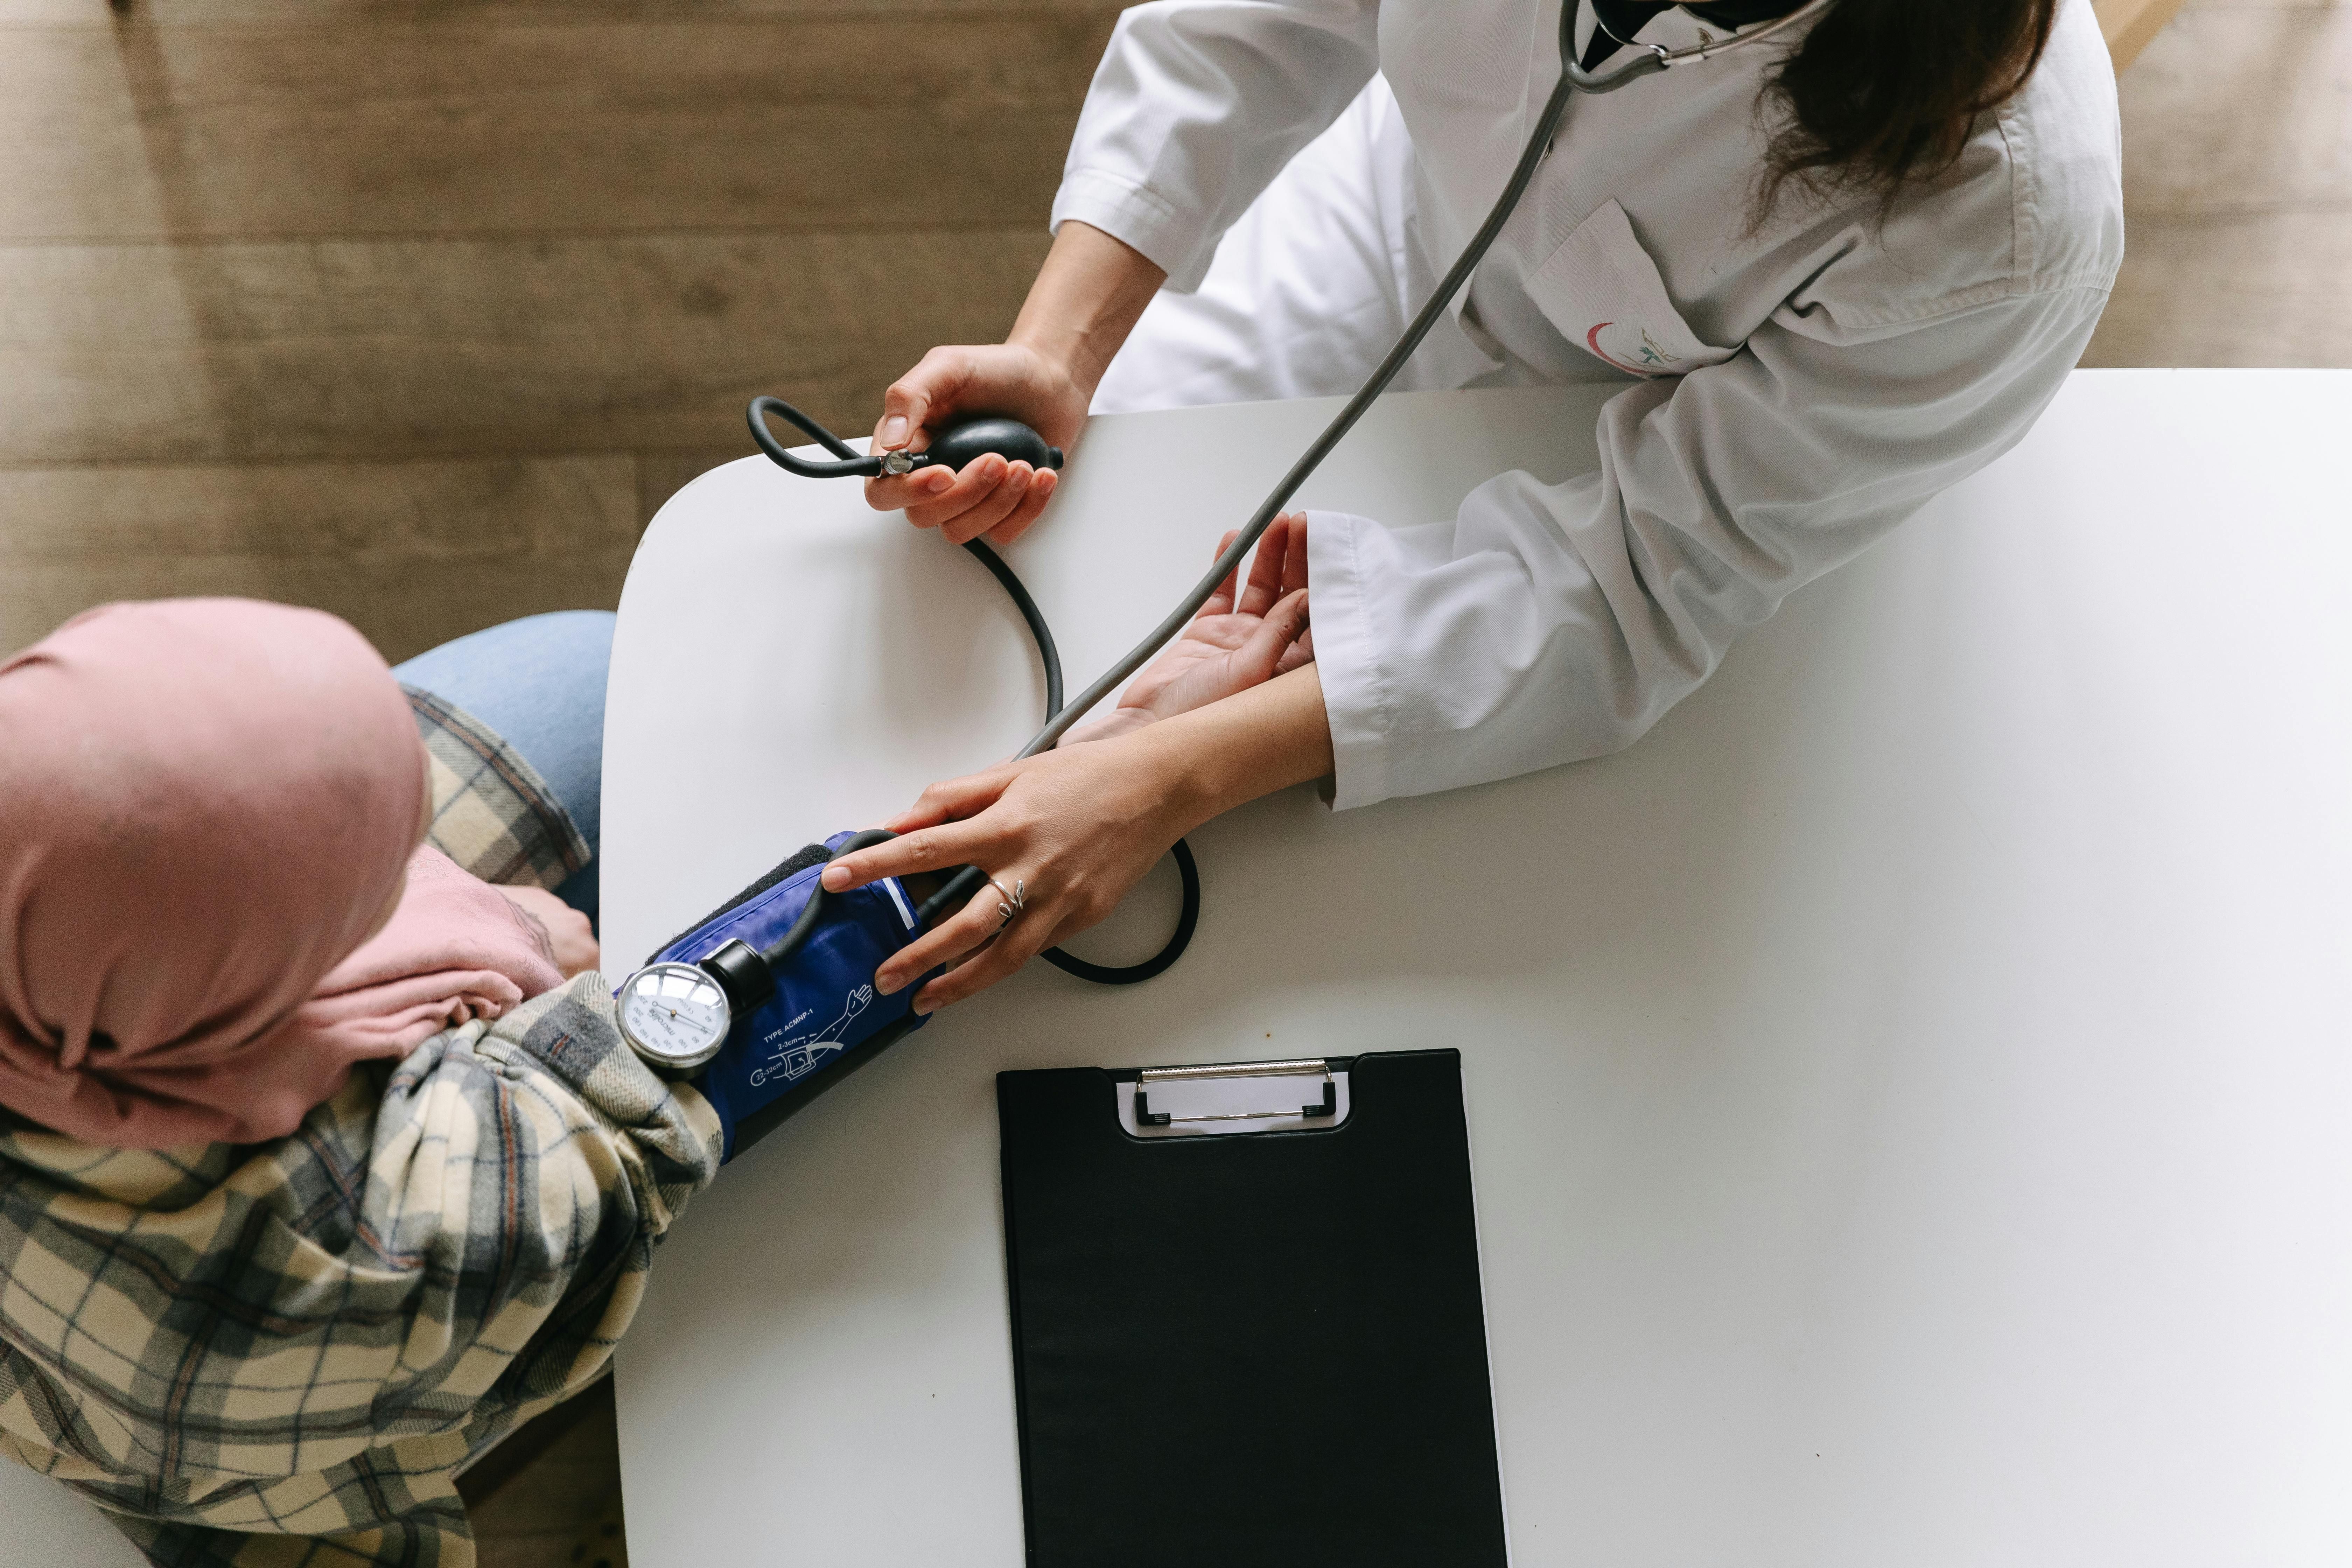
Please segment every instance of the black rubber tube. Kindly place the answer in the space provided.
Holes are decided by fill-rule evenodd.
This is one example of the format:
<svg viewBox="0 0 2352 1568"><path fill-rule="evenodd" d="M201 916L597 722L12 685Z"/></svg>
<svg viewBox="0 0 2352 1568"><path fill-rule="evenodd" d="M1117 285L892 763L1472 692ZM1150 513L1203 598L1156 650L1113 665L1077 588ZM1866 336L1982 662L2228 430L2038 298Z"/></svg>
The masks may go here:
<svg viewBox="0 0 2352 1568"><path fill-rule="evenodd" d="M1059 711L1064 700L1064 678L1055 643L1042 612L1023 583L1007 563L982 541L975 537L962 547L979 560L1004 589L1034 636L1040 655L1046 688L1046 709L1049 714Z"/></svg>
<svg viewBox="0 0 2352 1568"><path fill-rule="evenodd" d="M1180 837L1171 847L1182 882L1182 905L1175 932L1158 955L1141 963L1124 967L1103 966L1077 958L1057 947L1045 950L1039 955L1063 972L1097 984L1116 985L1135 984L1156 977L1180 959L1195 931L1201 910L1201 887L1196 863L1187 842Z"/></svg>
<svg viewBox="0 0 2352 1568"><path fill-rule="evenodd" d="M880 457L861 457L822 425L780 398L763 395L751 399L746 416L757 446L774 462L800 477L814 479L878 477L882 471ZM784 418L835 455L839 461L815 461L797 457L777 438L764 418L770 413Z"/></svg>
<svg viewBox="0 0 2352 1568"><path fill-rule="evenodd" d="M1188 844L1180 838L1171 847L1182 882L1183 900L1178 925L1169 942L1153 958L1132 966L1105 966L1075 957L1057 947L1042 951L1041 958L1076 977L1103 984L1133 984L1152 978L1171 968L1182 955L1197 927L1202 902L1198 868ZM964 546L985 565L1013 600L1034 637L1046 683L1048 716L1060 710L1064 695L1064 679L1057 648L1044 615L1016 574L995 552L975 538ZM927 928L941 916L966 903L988 879L984 871L968 867L954 875L916 910L917 925Z"/></svg>
<svg viewBox="0 0 2352 1568"><path fill-rule="evenodd" d="M804 478L870 477L879 472L878 458L862 458L817 421L778 398L763 395L751 401L747 418L761 452L789 471ZM1040 954L1056 967L1080 978L1105 984L1132 984L1162 973L1181 957L1197 926L1201 901L1197 867L1188 845L1180 839L1171 848L1183 881L1183 906L1175 933L1159 954L1140 964L1122 967L1097 965L1052 948ZM1066 684L1056 645L1041 608L1010 565L981 539L972 539L963 546L992 574L1012 600L1034 639L1045 680L1045 710L1049 720L1063 709ZM927 929L944 912L967 901L987 879L978 868L964 868L916 910L917 925ZM819 883L791 929L761 954L772 969L788 960L821 921L831 897ZM823 464L796 457L778 441L763 417L770 413L782 416L846 461ZM872 829L855 836L833 858L897 837L887 830Z"/></svg>
<svg viewBox="0 0 2352 1568"><path fill-rule="evenodd" d="M820 879L814 886L810 897L791 928L773 943L761 951L761 956L772 971L789 960L817 927L835 895L824 889ZM861 830L829 855L827 863L845 854L895 838L897 835L886 829Z"/></svg>

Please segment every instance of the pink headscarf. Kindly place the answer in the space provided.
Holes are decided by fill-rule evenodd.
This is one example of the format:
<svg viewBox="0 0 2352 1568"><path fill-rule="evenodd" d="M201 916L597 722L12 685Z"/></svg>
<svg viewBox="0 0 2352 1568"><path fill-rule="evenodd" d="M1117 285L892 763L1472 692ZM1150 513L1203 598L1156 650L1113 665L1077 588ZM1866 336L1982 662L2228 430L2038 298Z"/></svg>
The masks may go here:
<svg viewBox="0 0 2352 1568"><path fill-rule="evenodd" d="M403 696L373 649L349 626L326 614L247 601L192 599L100 607L0 664L0 1105L85 1142L131 1149L279 1137L341 1088L356 1061L398 1055L448 1023L499 1012L562 978L509 901L418 842L426 791L422 747ZM406 870L406 889L386 925L371 937Z"/></svg>

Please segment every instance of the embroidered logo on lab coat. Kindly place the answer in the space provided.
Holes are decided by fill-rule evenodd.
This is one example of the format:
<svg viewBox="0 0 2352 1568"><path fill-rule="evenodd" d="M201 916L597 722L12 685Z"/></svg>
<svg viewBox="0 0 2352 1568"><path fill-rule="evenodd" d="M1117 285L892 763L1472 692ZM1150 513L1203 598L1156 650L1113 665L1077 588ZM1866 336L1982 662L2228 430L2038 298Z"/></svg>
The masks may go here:
<svg viewBox="0 0 2352 1568"><path fill-rule="evenodd" d="M1633 355L1633 363L1613 354L1600 342L1602 331L1621 324L1612 321L1601 321L1593 325L1585 335L1586 345L1598 357L1619 369L1644 376L1674 374L1686 358L1668 352L1647 329L1636 326L1640 342Z"/></svg>
<svg viewBox="0 0 2352 1568"><path fill-rule="evenodd" d="M1612 199L1595 211L1528 278L1526 293L1562 333L1612 368L1643 377L1676 375L1728 359L1736 350L1715 347L1696 338L1674 305L1654 262L1638 241L1621 205Z"/></svg>

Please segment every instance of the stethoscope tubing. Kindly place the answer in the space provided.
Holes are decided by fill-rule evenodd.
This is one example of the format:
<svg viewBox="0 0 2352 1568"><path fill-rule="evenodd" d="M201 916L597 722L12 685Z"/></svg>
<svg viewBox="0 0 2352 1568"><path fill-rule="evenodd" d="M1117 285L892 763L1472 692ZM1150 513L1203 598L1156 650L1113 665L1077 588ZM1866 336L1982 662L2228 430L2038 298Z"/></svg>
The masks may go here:
<svg viewBox="0 0 2352 1568"><path fill-rule="evenodd" d="M1678 65L1706 61L1734 48L1753 46L1825 11L1835 0L1813 0L1761 28L1675 51L1654 44L1629 46L1643 52L1603 72L1589 72L1577 64L1573 47L1576 0L1563 0L1559 26L1560 74L1501 193L1486 217L1415 317L1355 394L1288 470L1197 584L1155 628L1071 701L1065 703L1059 658L1044 617L1021 581L1003 560L977 538L965 545L1008 591L1037 641L1048 681L1047 721L1015 756L1030 758L1054 747L1076 722L1126 682L1188 625L1227 577L1235 572L1284 508L1393 380L1468 282L1535 177L1573 96L1606 94ZM762 396L751 405L751 426L761 450L787 470L810 478L873 477L882 472L879 457L861 457L816 422L777 397ZM1196 925L1200 903L1199 876L1188 846L1180 838L1172 847L1183 881L1183 907L1177 933L1161 953L1145 964L1115 970L1087 963L1052 948L1041 955L1070 973L1108 984L1132 983L1161 973L1181 955ZM778 443L762 416L772 413L793 423L841 459L828 463L799 458ZM968 868L928 899L916 914L924 927L950 906L971 896L986 878L979 868ZM788 953L814 924L824 896L821 888L790 933L772 950ZM870 830L842 849L881 841Z"/></svg>
<svg viewBox="0 0 2352 1568"><path fill-rule="evenodd" d="M1562 71L1504 188L1480 226L1400 338L1339 413L1293 465L1191 593L1157 627L1065 708L1052 715L1018 755L1024 758L1053 747L1078 719L1123 684L1192 620L1227 576L1234 572L1294 495L1390 384L1470 279L1529 185L1573 95L1610 92L1668 68L1672 60L1659 54L1644 54L1597 77L1574 66L1572 44L1575 5L1563 3L1560 28Z"/></svg>

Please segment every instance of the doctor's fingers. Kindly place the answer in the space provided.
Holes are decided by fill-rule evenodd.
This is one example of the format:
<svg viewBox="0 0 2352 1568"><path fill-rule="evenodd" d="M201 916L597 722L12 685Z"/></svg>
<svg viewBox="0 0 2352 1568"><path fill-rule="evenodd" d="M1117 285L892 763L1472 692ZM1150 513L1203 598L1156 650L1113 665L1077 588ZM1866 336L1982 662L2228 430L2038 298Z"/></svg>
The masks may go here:
<svg viewBox="0 0 2352 1568"><path fill-rule="evenodd" d="M1264 616L1280 595L1282 571L1288 530L1288 513L1277 518L1261 538L1249 563L1249 583L1234 608L1245 616Z"/></svg>
<svg viewBox="0 0 2352 1568"><path fill-rule="evenodd" d="M933 968L953 963L980 949L1007 923L1000 912L1006 900L996 887L984 881L963 907L887 960L877 971L876 983L884 994L893 994Z"/></svg>
<svg viewBox="0 0 2352 1568"><path fill-rule="evenodd" d="M1041 474L1025 462L1004 463L993 454L971 466L979 467L1002 464L994 485L953 519L943 520L939 525L942 536L958 544L987 533L1007 521L1028 500Z"/></svg>
<svg viewBox="0 0 2352 1568"><path fill-rule="evenodd" d="M1228 572L1195 616L1195 622L1233 613L1238 591L1239 569L1237 565L1234 570ZM1227 530L1211 556L1213 564L1223 556L1239 536L1239 530Z"/></svg>
<svg viewBox="0 0 2352 1568"><path fill-rule="evenodd" d="M973 818L995 804L1020 773L1037 764L1037 759L1014 759L969 775L935 782L926 787L910 808L881 825L887 829L901 834Z"/></svg>
<svg viewBox="0 0 2352 1568"><path fill-rule="evenodd" d="M917 1012L929 1013L977 994L1018 971L1043 948L1058 940L1065 923L1074 931L1088 922L1057 921L1055 910L1033 907L1015 916L992 943L982 949L965 962L925 985L913 1003ZM989 905L989 920L995 921L994 903Z"/></svg>
<svg viewBox="0 0 2352 1568"><path fill-rule="evenodd" d="M1244 615L1264 615L1284 595L1305 586L1303 550L1294 552L1294 542L1304 543L1304 514L1285 513L1277 517L1259 541L1251 561L1248 586L1236 607Z"/></svg>
<svg viewBox="0 0 2352 1568"><path fill-rule="evenodd" d="M1283 653L1276 667L1275 674L1279 676L1315 660L1311 624L1302 629L1297 638Z"/></svg>
<svg viewBox="0 0 2352 1568"><path fill-rule="evenodd" d="M974 857L1001 840L1001 829L976 826L971 822L951 821L903 832L898 837L840 858L826 865L819 879L827 891L838 892L863 886L883 878L946 869L974 863Z"/></svg>
<svg viewBox="0 0 2352 1568"><path fill-rule="evenodd" d="M1036 479L1036 471L1025 463L1013 463L995 454L988 454L967 465L949 486L907 509L908 520L919 527L939 529L950 542L961 543L1004 521L1024 499Z"/></svg>
<svg viewBox="0 0 2352 1568"><path fill-rule="evenodd" d="M1007 545L1017 540L1035 522L1058 485L1058 474L1053 469L1041 469L1036 472L1024 496L1006 518L987 531L986 538L992 544Z"/></svg>
<svg viewBox="0 0 2352 1568"><path fill-rule="evenodd" d="M930 349L916 365L885 390L883 414L875 429L874 447L887 450L906 447L930 419L933 411L952 409L956 397L971 384L980 369L979 356L965 346L942 346Z"/></svg>
<svg viewBox="0 0 2352 1568"><path fill-rule="evenodd" d="M1281 579L1282 592L1286 593L1308 586L1307 520L1303 510L1288 513L1288 536L1283 560Z"/></svg>
<svg viewBox="0 0 2352 1568"><path fill-rule="evenodd" d="M1287 596L1264 617L1252 622L1248 637L1221 653L1200 658L1150 696L1149 705L1155 717L1171 718L1208 705L1266 681L1277 672L1279 662L1307 623L1307 595L1303 592Z"/></svg>
<svg viewBox="0 0 2352 1568"><path fill-rule="evenodd" d="M906 512L906 519L919 529L933 529L967 512L973 502L991 495L1012 465L993 453L955 469L951 468L919 468L909 475L886 475L878 479L866 479L866 499L881 510L887 510L895 500Z"/></svg>
<svg viewBox="0 0 2352 1568"><path fill-rule="evenodd" d="M914 510L930 504L955 484L958 475L944 468L920 469L904 476L884 476L864 479L865 497L872 509L882 511L903 510L909 512L909 521L914 521Z"/></svg>
<svg viewBox="0 0 2352 1568"><path fill-rule="evenodd" d="M1233 658L1254 683L1271 678L1278 670L1280 661L1307 630L1310 623L1308 595L1303 589L1285 596L1269 609L1258 626Z"/></svg>

